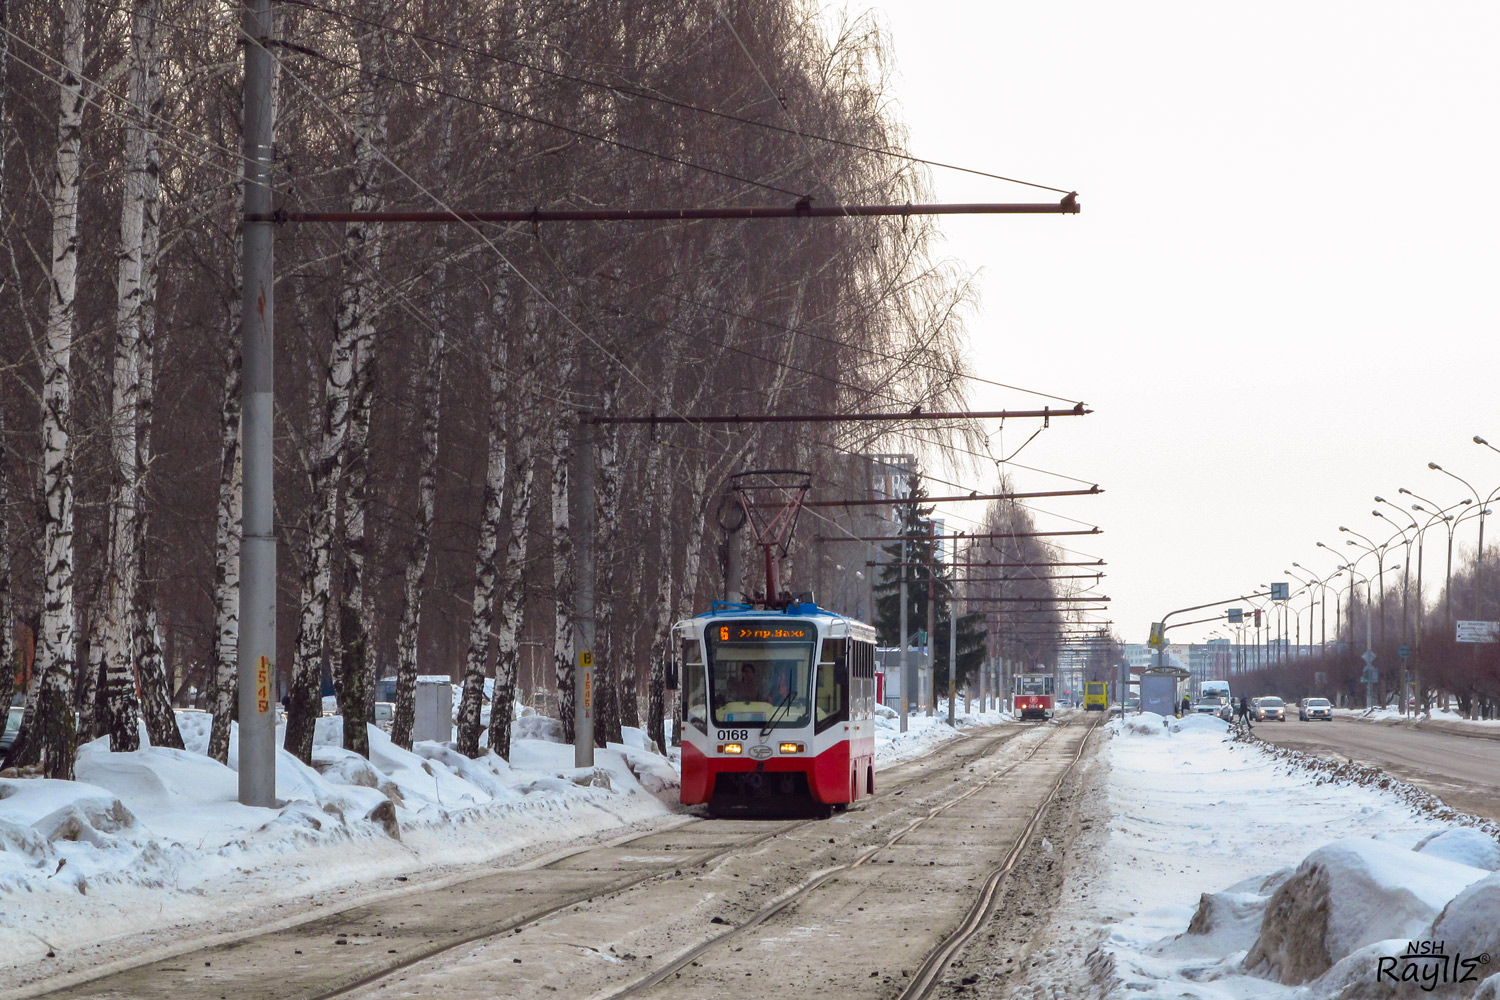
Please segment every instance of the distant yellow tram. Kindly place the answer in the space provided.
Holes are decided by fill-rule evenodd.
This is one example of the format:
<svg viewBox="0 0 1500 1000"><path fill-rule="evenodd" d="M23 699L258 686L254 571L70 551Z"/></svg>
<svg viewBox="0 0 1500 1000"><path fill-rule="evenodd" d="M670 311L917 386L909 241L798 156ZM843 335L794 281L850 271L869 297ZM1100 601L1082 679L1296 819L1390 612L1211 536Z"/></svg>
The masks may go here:
<svg viewBox="0 0 1500 1000"><path fill-rule="evenodd" d="M1084 707L1086 711L1106 711L1108 706L1107 682L1101 681L1087 681L1084 686Z"/></svg>

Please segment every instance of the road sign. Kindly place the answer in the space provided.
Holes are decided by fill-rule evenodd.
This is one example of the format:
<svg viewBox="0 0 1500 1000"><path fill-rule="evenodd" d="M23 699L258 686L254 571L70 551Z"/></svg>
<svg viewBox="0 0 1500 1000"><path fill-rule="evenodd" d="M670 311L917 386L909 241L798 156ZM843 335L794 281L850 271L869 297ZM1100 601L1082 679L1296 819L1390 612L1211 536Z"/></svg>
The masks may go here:
<svg viewBox="0 0 1500 1000"><path fill-rule="evenodd" d="M1270 584L1271 596L1272 601L1285 601L1289 600L1289 584L1286 582L1273 582Z"/></svg>
<svg viewBox="0 0 1500 1000"><path fill-rule="evenodd" d="M1403 645L1398 650L1398 656L1404 661L1408 659L1411 654L1411 650L1409 646Z"/></svg>
<svg viewBox="0 0 1500 1000"><path fill-rule="evenodd" d="M1376 655L1372 651L1368 650L1362 655L1361 659L1365 662L1367 666L1373 665L1376 659Z"/></svg>
<svg viewBox="0 0 1500 1000"><path fill-rule="evenodd" d="M1378 671L1372 666L1367 665L1364 669L1361 676L1361 683L1372 684L1378 683Z"/></svg>
<svg viewBox="0 0 1500 1000"><path fill-rule="evenodd" d="M1500 622L1488 621L1467 621L1461 620L1456 623L1456 641L1468 643L1493 643L1500 642Z"/></svg>
<svg viewBox="0 0 1500 1000"><path fill-rule="evenodd" d="M1243 621L1243 609L1239 608L1229 608L1227 614L1227 622L1230 624L1241 624Z"/></svg>

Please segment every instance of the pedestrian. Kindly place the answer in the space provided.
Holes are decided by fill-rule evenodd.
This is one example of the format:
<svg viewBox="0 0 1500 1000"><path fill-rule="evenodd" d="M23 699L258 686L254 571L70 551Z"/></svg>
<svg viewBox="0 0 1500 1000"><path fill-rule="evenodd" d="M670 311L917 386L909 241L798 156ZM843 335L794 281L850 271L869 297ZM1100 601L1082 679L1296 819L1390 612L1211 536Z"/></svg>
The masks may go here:
<svg viewBox="0 0 1500 1000"><path fill-rule="evenodd" d="M1189 695L1184 695L1181 704L1181 716L1186 717L1191 711L1191 701Z"/></svg>
<svg viewBox="0 0 1500 1000"><path fill-rule="evenodd" d="M1250 709L1247 697L1242 696L1239 701L1237 712L1238 719L1243 722L1247 729L1253 731L1253 726L1250 719Z"/></svg>

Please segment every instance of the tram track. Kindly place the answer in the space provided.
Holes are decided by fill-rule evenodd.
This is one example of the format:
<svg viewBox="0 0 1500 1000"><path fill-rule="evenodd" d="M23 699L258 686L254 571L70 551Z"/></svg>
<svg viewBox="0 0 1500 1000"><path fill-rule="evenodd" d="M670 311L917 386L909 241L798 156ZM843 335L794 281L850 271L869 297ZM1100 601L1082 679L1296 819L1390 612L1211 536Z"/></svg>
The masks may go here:
<svg viewBox="0 0 1500 1000"><path fill-rule="evenodd" d="M949 962L984 923L996 894L1086 749L1097 726L1073 725L1016 727L1025 739L1012 760L996 760L993 772L935 781L924 798L893 807L883 818L888 829L850 860L801 872L789 886L761 890L754 910L734 918L736 884L722 877L675 881L643 898L618 900L560 915L521 938L500 938L446 962L413 970L411 976L386 976L357 995L374 1000L441 992L452 999L536 996L552 991L593 1000L624 1000L631 997L679 998L727 995L777 995L775 982L795 983L794 995L928 996ZM1009 848L998 865L988 864L961 888L966 861L951 857L948 870L930 868L934 853L950 854L970 820L1022 799L1026 813L999 822ZM968 892L980 882L978 895L953 933L944 933L911 964L922 968L917 980L910 981L902 948L929 947L920 933L887 949L873 943L890 931L927 931L953 922L952 889ZM763 854L740 852L733 862L746 873L770 864L796 868L800 843L783 840ZM665 950L671 953L643 976L627 971L637 952ZM986 856L984 831L966 847ZM972 774L985 755L975 754L960 771ZM683 900L715 899L712 906L683 906ZM636 921L638 927L622 929L621 919ZM834 943L842 933L848 953Z"/></svg>
<svg viewBox="0 0 1500 1000"><path fill-rule="evenodd" d="M465 932L456 928L426 943L374 961L368 971L341 977L319 989L268 990L262 995L324 1000L345 996L424 963L504 935L515 934L566 911L639 888L653 881L708 869L727 858L750 851L767 842L827 822L818 818L773 821L754 832L618 878L607 879L557 894L543 904L511 911L503 919L485 921ZM180 997L185 995L174 975L196 967L210 968L236 953L256 951L255 945L279 938L288 947L264 949L301 960L305 950L337 956L354 938L355 931L336 928L357 926L370 916L363 911L391 903L386 899L373 905L357 904L332 914L321 914L264 931L222 937L210 947L169 949L143 961L115 963L110 967L7 991L6 997ZM996 734L967 734L945 743L926 756L887 768L879 795L871 803L892 800L944 770L962 770L1028 731L1021 727L1008 727ZM579 858L604 849L624 851L653 839L715 825L731 830L749 825L746 821L695 818L600 846L586 847L508 874L563 873ZM411 891L396 901L410 908L436 902L507 874L503 872ZM215 988L233 987L239 997L260 995L238 989L221 973L212 977ZM327 942L332 935L336 949L319 948L313 941ZM844 816L861 813L869 806L861 803ZM311 947L292 948L304 938Z"/></svg>
<svg viewBox="0 0 1500 1000"><path fill-rule="evenodd" d="M458 950L479 941L522 929L561 912L606 896L614 895L664 876L662 871L653 871L592 892L583 893L527 915L498 928L470 934L372 973L358 980L312 996L307 1000L335 1000L440 955ZM825 822L821 816L792 821L715 851L704 852L683 865L683 869L706 867L721 858L744 852L790 832ZM1014 739L1020 732L1005 732L985 739L982 746L970 759L982 759L995 749ZM889 794L904 792L907 787L926 777L928 771L941 769L921 766L932 762L930 757L914 762L920 772L898 782ZM962 745L977 738L965 735L950 741L941 750L962 749ZM765 915L765 919L794 902L796 898L788 898ZM817 879L806 891L840 871L842 866ZM623 842L620 846L626 846L656 835L652 833ZM637 986L613 996L622 998L644 987ZM850 868L861 864L876 852L870 851ZM913 824L885 846L889 846L917 824ZM676 971L679 965L662 973L658 980ZM564 858L542 867L548 868L568 860ZM736 931L746 929L748 925L741 925Z"/></svg>
<svg viewBox="0 0 1500 1000"><path fill-rule="evenodd" d="M900 994L900 1000L922 1000L935 992L949 964L984 927L995 907L998 892L1030 845L1034 834L1056 801L1057 794L1084 756L1090 740L1104 720L1100 719L1090 725L1068 764L1059 774L1043 800L1036 808L1021 835L1017 837L1001 864L995 867L987 878L981 891L958 928L935 949L919 969L910 986Z"/></svg>
<svg viewBox="0 0 1500 1000"><path fill-rule="evenodd" d="M1057 727L1021 758L975 784L960 794L914 819L883 843L867 849L852 861L824 871L784 894L743 923L701 943L644 978L621 990L594 996L589 1000L628 1000L659 984L704 956L772 919L835 877L863 866L933 819L1011 774L1029 762L1066 727ZM914 1000L928 995L951 958L975 932L990 908L995 890L1028 844L1032 833L1068 772L1063 772L992 879L977 903L958 932L951 936L923 967L923 977L900 996ZM1093 731L1092 726L1080 742L1072 763L1080 759Z"/></svg>

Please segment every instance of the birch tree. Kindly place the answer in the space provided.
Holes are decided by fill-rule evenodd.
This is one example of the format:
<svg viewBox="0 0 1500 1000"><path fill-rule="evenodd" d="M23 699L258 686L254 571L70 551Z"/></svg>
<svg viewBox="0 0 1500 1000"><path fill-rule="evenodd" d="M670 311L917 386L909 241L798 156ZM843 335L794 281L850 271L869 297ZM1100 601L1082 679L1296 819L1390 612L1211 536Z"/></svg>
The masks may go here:
<svg viewBox="0 0 1500 1000"><path fill-rule="evenodd" d="M574 553L569 502L572 435L569 423L572 415L557 413L551 439L551 511L554 615L553 646L554 676L558 694L558 712L564 742L572 743L575 738L574 710L575 698L574 683L572 602L574 583Z"/></svg>
<svg viewBox="0 0 1500 1000"><path fill-rule="evenodd" d="M380 269L382 226L365 223L357 237L362 244L357 251L349 245L353 238L346 229L346 271L339 306L339 323L356 331L350 388L352 416L343 449L346 496L344 544L345 566L339 606L340 667L339 701L343 721L343 747L368 757L367 717L374 651L370 649L368 596L365 587L368 501L367 480L369 430L374 397L373 370L375 346L374 285ZM357 78L356 95L354 170L349 196L354 211L373 211L379 204L379 170L387 129L387 87L380 77L383 61L376 57L381 42L367 35L361 43L361 64L368 69Z"/></svg>
<svg viewBox="0 0 1500 1000"><path fill-rule="evenodd" d="M491 751L509 760L519 653L519 639L526 595L523 569L527 555L529 536L529 519L535 475L535 464L529 437L521 435L510 465L510 478L507 485L509 530L505 559L501 571L502 579L495 631L495 671L488 742Z"/></svg>
<svg viewBox="0 0 1500 1000"><path fill-rule="evenodd" d="M215 525L214 635L210 685L212 718L208 755L226 764L237 690L239 605L239 562L242 525L242 488L243 465L240 440L242 369L238 341L242 306L237 281L229 302L226 342L231 345L225 352L223 395L219 410L221 447ZM241 227L236 227L233 260L241 258L243 241Z"/></svg>
<svg viewBox="0 0 1500 1000"><path fill-rule="evenodd" d="M167 673L155 583L147 568L152 547L150 483L153 462L152 439L156 376L155 343L158 317L157 300L160 267L161 173L156 124L161 118L162 98L159 44L156 30L157 0L137 0L136 20L144 51L141 59L143 74L142 96L135 110L140 129L142 194L141 203L138 329L136 338L139 383L135 401L136 484L132 527L140 572L133 608L135 633L137 640L136 670L142 693L142 707L150 737L154 745L183 749L183 742L172 706L172 685Z"/></svg>
<svg viewBox="0 0 1500 1000"><path fill-rule="evenodd" d="M599 747L622 742L618 687L626 672L616 660L624 648L614 637L616 568L620 548L619 513L620 475L617 425L609 424L596 429L598 443L599 490L598 507L599 543L595 547L598 570L596 616L598 624L596 644L601 651L595 662L595 702L594 741ZM601 394L602 411L606 416L615 414L618 391L618 378L608 378Z"/></svg>
<svg viewBox="0 0 1500 1000"><path fill-rule="evenodd" d="M342 468L347 459L350 422L364 376L364 367L373 349L374 328L371 316L372 275L378 263L378 228L366 223L350 223L345 229L340 258L342 276L334 337L324 390L322 434L312 464L313 505L305 549L300 618L293 663L285 746L305 762L310 762L315 723L319 712L319 681L325 646L331 590L333 536L337 521ZM375 173L379 162L378 146L384 139L385 120L382 90L368 79L359 86L354 145L354 167L348 189L352 212L372 212L378 204ZM363 737L363 623L355 622L356 635L342 635L344 650L355 650L341 659L341 709L361 705L361 710L345 716L344 743Z"/></svg>
<svg viewBox="0 0 1500 1000"><path fill-rule="evenodd" d="M505 346L505 331L499 320L505 296L500 292L492 312L491 322L489 374L488 443L485 482L479 537L475 560L473 598L457 729L457 750L469 757L478 757L483 687L490 651L490 640L495 624L496 591L499 571L497 557L502 515L505 507L504 491L507 473L507 431L505 425L505 369L508 358Z"/></svg>
<svg viewBox="0 0 1500 1000"><path fill-rule="evenodd" d="M60 67L57 149L52 202L51 266L48 309L43 352L42 470L44 511L44 587L36 667L40 686L37 710L43 771L47 777L72 780L76 737L72 703L75 629L73 528L72 409L73 388L70 368L76 315L81 138L84 103L83 76L84 0L64 0L61 10L62 57Z"/></svg>
<svg viewBox="0 0 1500 1000"><path fill-rule="evenodd" d="M151 101L151 51L156 19L156 0L137 0L132 12L129 63L129 122L125 131L125 163L119 243L111 419L114 477L110 507L106 621L102 632L111 745L116 752L138 749L138 704L136 699L137 605L141 566L137 519L140 478L137 449L138 406L141 391L142 249L147 197L148 137L151 127L143 117Z"/></svg>
<svg viewBox="0 0 1500 1000"><path fill-rule="evenodd" d="M13 620L16 611L13 585L10 526L11 518L8 465L9 461L4 407L0 404L0 710L8 710L14 694L14 685L17 675ZM10 0L0 0L0 121L6 120L11 100L9 80L10 20ZM0 224L9 221L4 213L4 196L8 189L6 167L10 141L9 136L0 136ZM8 384L12 376L10 372L0 372L0 385ZM0 278L0 289L6 283Z"/></svg>
<svg viewBox="0 0 1500 1000"><path fill-rule="evenodd" d="M416 372L417 408L421 423L421 448L418 456L416 518L404 568L401 607L398 623L395 711L391 734L396 745L410 750L415 711L415 691L422 606L429 582L429 563L435 514L443 380L447 356L447 326L451 318L446 285L450 227L445 223L438 228L435 241L435 260L432 274L431 323L424 327L426 341L425 362ZM435 165L438 176L447 179L453 165L453 102L444 102L439 128L439 144ZM450 54L444 69L450 74L455 63Z"/></svg>

